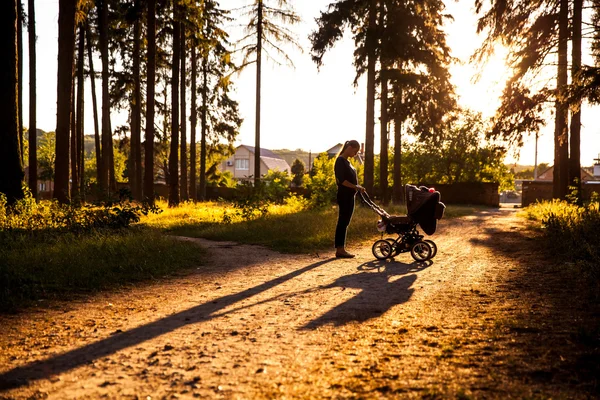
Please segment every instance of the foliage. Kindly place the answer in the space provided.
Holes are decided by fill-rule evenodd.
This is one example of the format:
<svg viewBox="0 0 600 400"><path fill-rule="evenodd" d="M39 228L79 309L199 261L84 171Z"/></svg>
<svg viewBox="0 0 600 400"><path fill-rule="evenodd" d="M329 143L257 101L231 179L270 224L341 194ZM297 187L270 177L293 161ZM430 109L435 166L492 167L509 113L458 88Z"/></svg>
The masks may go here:
<svg viewBox="0 0 600 400"><path fill-rule="evenodd" d="M321 153L315 158L311 172L311 176L307 177L305 184L310 191L311 195L310 199L312 207L322 207L330 205L335 199L337 191L334 172L334 167L335 159L328 156L327 153Z"/></svg>
<svg viewBox="0 0 600 400"><path fill-rule="evenodd" d="M554 200L547 202L537 203L528 207L525 212L528 219L540 221L548 249L551 254L561 260L577 265L579 269L597 285L600 285L600 234L600 198L596 193L588 204L581 206L562 200Z"/></svg>
<svg viewBox="0 0 600 400"><path fill-rule="evenodd" d="M277 64L282 64L271 55L276 54L284 59L287 64L293 65L293 62L280 46L282 43L302 51L301 47L298 43L293 32L280 23L292 25L300 23L301 19L292 8L290 0L280 0L274 1L275 5L270 5L270 0L253 1L250 5L241 8L242 13L249 21L245 28L245 36L240 40L241 48L244 56L242 67L257 61L252 59L257 53L259 39L263 50L263 54ZM259 30L263 34L258 38Z"/></svg>
<svg viewBox="0 0 600 400"><path fill-rule="evenodd" d="M314 160L310 176L307 176L305 180L305 186L311 192L310 201L311 207L319 208L331 205L336 200L337 186L334 172L335 158L330 158L327 153L321 153ZM362 182L364 171L364 166L354 159L349 160L357 172L358 183Z"/></svg>
<svg viewBox="0 0 600 400"><path fill-rule="evenodd" d="M53 235L69 232L74 233L82 233L94 231L100 229L117 229L127 227L134 223L139 221L141 215L161 212L158 208L150 206L138 206L127 203L106 203L95 205L87 204L82 206L61 204L56 201L44 201L36 202L28 190L24 198L8 208L5 196L0 195L0 241L13 240L17 237Z"/></svg>
<svg viewBox="0 0 600 400"><path fill-rule="evenodd" d="M506 149L502 146L491 144L485 144L485 137L486 127L479 114L465 112L461 114L455 114L440 136L438 142L427 141L407 144L403 156L402 175L406 182L449 184L459 182L498 182L501 190L512 189L514 184L513 176L504 164Z"/></svg>
<svg viewBox="0 0 600 400"><path fill-rule="evenodd" d="M289 195L290 177L287 171L269 170L262 179L264 183L264 196L269 200L273 202L280 203Z"/></svg>
<svg viewBox="0 0 600 400"><path fill-rule="evenodd" d="M305 171L305 166L303 161L297 158L293 163L291 167L291 171L293 175L292 182L296 187L301 187L303 183Z"/></svg>
<svg viewBox="0 0 600 400"><path fill-rule="evenodd" d="M49 181L54 179L55 151L55 132L44 132L41 137L38 138L37 157L38 163L38 176L40 180Z"/></svg>

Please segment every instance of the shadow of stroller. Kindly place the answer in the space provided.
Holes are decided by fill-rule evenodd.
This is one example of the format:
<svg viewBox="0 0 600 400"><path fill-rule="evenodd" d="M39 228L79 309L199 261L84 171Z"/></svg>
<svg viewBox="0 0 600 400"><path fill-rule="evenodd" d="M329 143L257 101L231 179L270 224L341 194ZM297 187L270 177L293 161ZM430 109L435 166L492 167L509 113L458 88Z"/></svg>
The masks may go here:
<svg viewBox="0 0 600 400"><path fill-rule="evenodd" d="M324 289L337 287L362 289L357 295L303 326L301 329L314 329L329 324L340 326L352 322L363 322L380 316L395 305L401 304L409 300L415 290L411 287L418 277L415 273L431 265L431 261L407 264L386 260L384 261L374 261L362 264L357 268L362 272L341 277ZM404 275L411 273L398 279L390 279L400 275ZM370 270L376 270L379 272L367 272Z"/></svg>

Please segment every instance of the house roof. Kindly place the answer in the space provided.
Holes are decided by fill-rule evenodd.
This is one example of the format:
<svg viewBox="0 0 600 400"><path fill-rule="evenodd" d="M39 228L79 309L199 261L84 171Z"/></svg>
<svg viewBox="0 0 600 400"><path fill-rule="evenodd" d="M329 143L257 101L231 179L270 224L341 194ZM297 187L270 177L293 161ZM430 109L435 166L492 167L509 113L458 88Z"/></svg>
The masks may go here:
<svg viewBox="0 0 600 400"><path fill-rule="evenodd" d="M340 152L343 146L343 144L341 143L339 143L327 150L326 151L327 154L335 156L336 155Z"/></svg>
<svg viewBox="0 0 600 400"><path fill-rule="evenodd" d="M282 159L282 158L270 150L262 148L260 148L260 153L261 159L265 157L267 157L275 159ZM243 145L238 146L238 148L243 147L247 149L249 151L254 154L255 152L255 147L253 146L245 145L241 144Z"/></svg>
<svg viewBox="0 0 600 400"><path fill-rule="evenodd" d="M539 174L537 180L542 181L553 181L553 176L554 166L552 166L543 172L544 173ZM591 174L583 168L581 168L580 177L581 181L586 181L595 179L594 178L592 174Z"/></svg>
<svg viewBox="0 0 600 400"><path fill-rule="evenodd" d="M269 170L277 170L282 171L280 172L286 171L290 172L290 167L288 163L284 159L261 156L260 158L265 164ZM261 152L262 154L262 150L261 148Z"/></svg>

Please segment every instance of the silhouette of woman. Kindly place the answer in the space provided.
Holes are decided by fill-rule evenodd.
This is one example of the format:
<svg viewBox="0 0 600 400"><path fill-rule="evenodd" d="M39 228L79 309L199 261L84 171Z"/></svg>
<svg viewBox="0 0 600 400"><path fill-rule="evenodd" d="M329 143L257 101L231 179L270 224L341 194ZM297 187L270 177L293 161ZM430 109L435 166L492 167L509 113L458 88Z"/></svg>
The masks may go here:
<svg viewBox="0 0 600 400"><path fill-rule="evenodd" d="M335 235L336 258L353 258L354 255L346 251L345 246L347 229L353 215L355 203L355 196L358 191L365 192L364 187L358 185L357 174L355 169L351 164L348 159L355 156L359 152L360 148L358 141L354 140L346 141L335 161L334 171L337 185L337 200L339 212Z"/></svg>

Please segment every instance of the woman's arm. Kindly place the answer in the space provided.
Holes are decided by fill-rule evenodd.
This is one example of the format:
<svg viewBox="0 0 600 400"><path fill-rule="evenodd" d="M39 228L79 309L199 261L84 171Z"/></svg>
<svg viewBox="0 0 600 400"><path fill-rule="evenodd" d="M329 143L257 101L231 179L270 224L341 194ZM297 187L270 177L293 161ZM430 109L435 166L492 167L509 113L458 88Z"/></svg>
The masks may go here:
<svg viewBox="0 0 600 400"><path fill-rule="evenodd" d="M358 191L365 192L365 188L359 185L356 185L352 183L347 180L342 181L342 185Z"/></svg>

